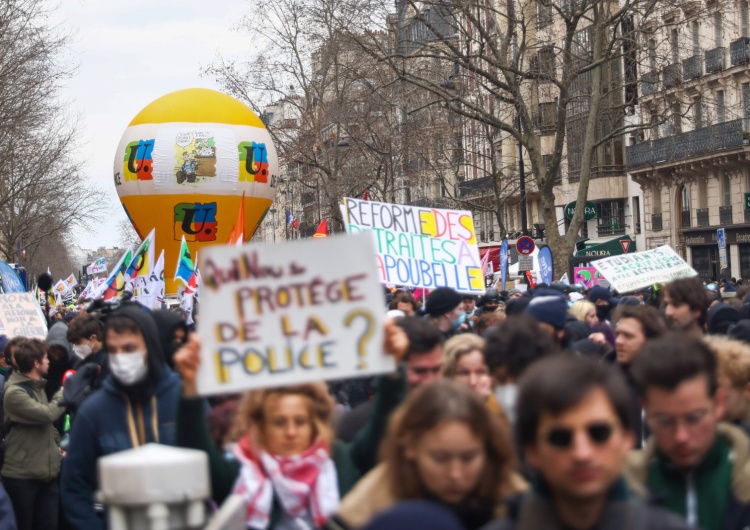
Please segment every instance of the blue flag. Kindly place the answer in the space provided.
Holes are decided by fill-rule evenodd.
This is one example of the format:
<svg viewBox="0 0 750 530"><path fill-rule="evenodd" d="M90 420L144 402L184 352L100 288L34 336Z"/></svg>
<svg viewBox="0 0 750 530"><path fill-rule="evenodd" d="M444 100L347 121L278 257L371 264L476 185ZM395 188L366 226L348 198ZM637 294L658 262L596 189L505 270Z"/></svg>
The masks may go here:
<svg viewBox="0 0 750 530"><path fill-rule="evenodd" d="M506 276L508 265L508 242L506 237L502 241L499 260L500 269L501 277L501 290L506 290Z"/></svg>
<svg viewBox="0 0 750 530"><path fill-rule="evenodd" d="M287 225L292 223L292 215L290 211L288 210L286 210L286 223Z"/></svg>

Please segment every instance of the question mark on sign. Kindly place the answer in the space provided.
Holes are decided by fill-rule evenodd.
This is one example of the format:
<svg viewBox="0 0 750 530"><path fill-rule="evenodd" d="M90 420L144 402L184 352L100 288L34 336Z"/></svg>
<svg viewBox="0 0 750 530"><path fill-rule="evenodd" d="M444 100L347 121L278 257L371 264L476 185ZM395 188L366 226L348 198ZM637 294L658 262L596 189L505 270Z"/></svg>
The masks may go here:
<svg viewBox="0 0 750 530"><path fill-rule="evenodd" d="M366 348L367 344L374 334L374 320L373 316L369 311L362 309L357 309L348 313L344 319L344 324L348 329L354 321L362 318L366 321L366 326L363 332L357 340L357 351L360 361L359 359L358 369L363 369L367 368L366 361Z"/></svg>

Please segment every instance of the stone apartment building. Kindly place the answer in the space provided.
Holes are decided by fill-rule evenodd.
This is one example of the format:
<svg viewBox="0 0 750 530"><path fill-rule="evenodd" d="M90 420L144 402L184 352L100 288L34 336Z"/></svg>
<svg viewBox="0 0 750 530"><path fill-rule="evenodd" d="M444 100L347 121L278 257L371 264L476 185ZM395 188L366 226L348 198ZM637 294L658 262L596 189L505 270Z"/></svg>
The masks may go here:
<svg viewBox="0 0 750 530"><path fill-rule="evenodd" d="M728 2L699 0L685 4L682 8L664 8L657 17L641 22L645 44L640 50L642 66L639 105L636 116L646 129L630 136L626 150L627 170L644 191L647 215L644 220L646 249L668 243L686 258L703 279L717 279L721 276L750 278L750 213L747 195L750 190L750 22L748 1ZM718 227L726 230L728 253L728 267L722 271L716 237ZM667 58L666 67L658 68L656 64L659 57Z"/></svg>

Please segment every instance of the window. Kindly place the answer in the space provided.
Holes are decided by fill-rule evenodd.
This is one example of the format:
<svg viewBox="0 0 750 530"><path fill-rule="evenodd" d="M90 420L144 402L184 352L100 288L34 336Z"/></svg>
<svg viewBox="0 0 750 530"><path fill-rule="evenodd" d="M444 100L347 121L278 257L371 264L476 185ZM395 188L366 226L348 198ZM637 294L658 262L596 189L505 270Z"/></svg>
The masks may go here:
<svg viewBox="0 0 750 530"><path fill-rule="evenodd" d="M732 197L731 196L731 180L729 172L724 172L722 176L722 206L731 206Z"/></svg>
<svg viewBox="0 0 750 530"><path fill-rule="evenodd" d="M653 189L652 200L653 204L652 205L652 209L653 213L658 214L662 214L662 205L661 186L655 185Z"/></svg>
<svg viewBox="0 0 750 530"><path fill-rule="evenodd" d="M700 96L693 99L693 111L694 129L700 129L704 126L703 119L702 104L702 100Z"/></svg>
<svg viewBox="0 0 750 530"><path fill-rule="evenodd" d="M670 45L672 61L672 65L679 62L679 54L678 29L672 29L670 33Z"/></svg>
<svg viewBox="0 0 750 530"><path fill-rule="evenodd" d="M723 90L717 90L716 95L716 113L717 123L723 123L725 120L725 95Z"/></svg>
<svg viewBox="0 0 750 530"><path fill-rule="evenodd" d="M750 120L750 83L743 83L741 88L742 90L742 95L743 129L746 130L750 129L748 123Z"/></svg>
<svg viewBox="0 0 750 530"><path fill-rule="evenodd" d="M552 9L551 0L538 0L537 5L537 24L539 28L547 27L552 21Z"/></svg>
<svg viewBox="0 0 750 530"><path fill-rule="evenodd" d="M741 0L740 3L740 24L741 36L746 37L750 37L750 10L747 1Z"/></svg>
<svg viewBox="0 0 750 530"><path fill-rule="evenodd" d="M723 40L723 22L722 13L718 11L714 13L714 44L717 48L722 46Z"/></svg>
<svg viewBox="0 0 750 530"><path fill-rule="evenodd" d="M674 101L671 108L670 125L670 134L680 134L682 131L682 117L680 103L679 101Z"/></svg>
<svg viewBox="0 0 750 530"><path fill-rule="evenodd" d="M641 234L641 225L640 202L640 197L634 196L632 199L632 208L634 223L634 234Z"/></svg>
<svg viewBox="0 0 750 530"><path fill-rule="evenodd" d="M651 71L657 71L656 54L656 43L654 39L649 39L648 44L648 55L649 67Z"/></svg>
<svg viewBox="0 0 750 530"><path fill-rule="evenodd" d="M691 25L692 33L692 37L693 55L696 56L701 54L700 45L700 26L698 21L693 21Z"/></svg>

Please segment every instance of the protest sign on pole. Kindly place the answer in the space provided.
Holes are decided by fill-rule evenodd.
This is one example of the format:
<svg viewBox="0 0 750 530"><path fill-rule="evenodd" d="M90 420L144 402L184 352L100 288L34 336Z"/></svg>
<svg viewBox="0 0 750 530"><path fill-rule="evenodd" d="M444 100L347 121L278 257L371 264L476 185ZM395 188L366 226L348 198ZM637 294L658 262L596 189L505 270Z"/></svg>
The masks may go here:
<svg viewBox="0 0 750 530"><path fill-rule="evenodd" d="M65 282L67 285L69 290L73 289L74 287L78 285L78 282L76 277L75 274L71 274L68 278L66 278Z"/></svg>
<svg viewBox="0 0 750 530"><path fill-rule="evenodd" d="M0 295L0 319L4 328L4 333L9 337L22 337L37 338L45 340L47 333L47 327L43 314L35 297L34 293L14 293Z"/></svg>
<svg viewBox="0 0 750 530"><path fill-rule="evenodd" d="M439 287L450 287L460 292L483 294L485 287L472 214L468 211L437 209L344 198L340 207L347 233L370 232L376 244L378 269L381 283L433 289Z"/></svg>
<svg viewBox="0 0 750 530"><path fill-rule="evenodd" d="M198 323L198 332L202 342L202 360L197 379L199 393L205 395L331 379L365 376L395 370L393 358L382 354L383 294L375 264L376 258L370 235L334 236L279 245L214 246L206 248L200 255L201 282L201 317Z"/></svg>
<svg viewBox="0 0 750 530"><path fill-rule="evenodd" d="M612 287L621 293L629 292L647 287L657 283L667 283L676 279L696 276L697 272L684 261L671 247L665 245L654 249L646 251L600 259L592 262L593 267L610 283Z"/></svg>
<svg viewBox="0 0 750 530"><path fill-rule="evenodd" d="M102 257L95 260L92 264L87 267L87 274L92 275L100 273L106 273L107 271L106 262L106 258Z"/></svg>
<svg viewBox="0 0 750 530"><path fill-rule="evenodd" d="M574 284L582 283L588 290L597 285L598 285L600 281L606 281L594 267L587 266L589 267L574 267Z"/></svg>

